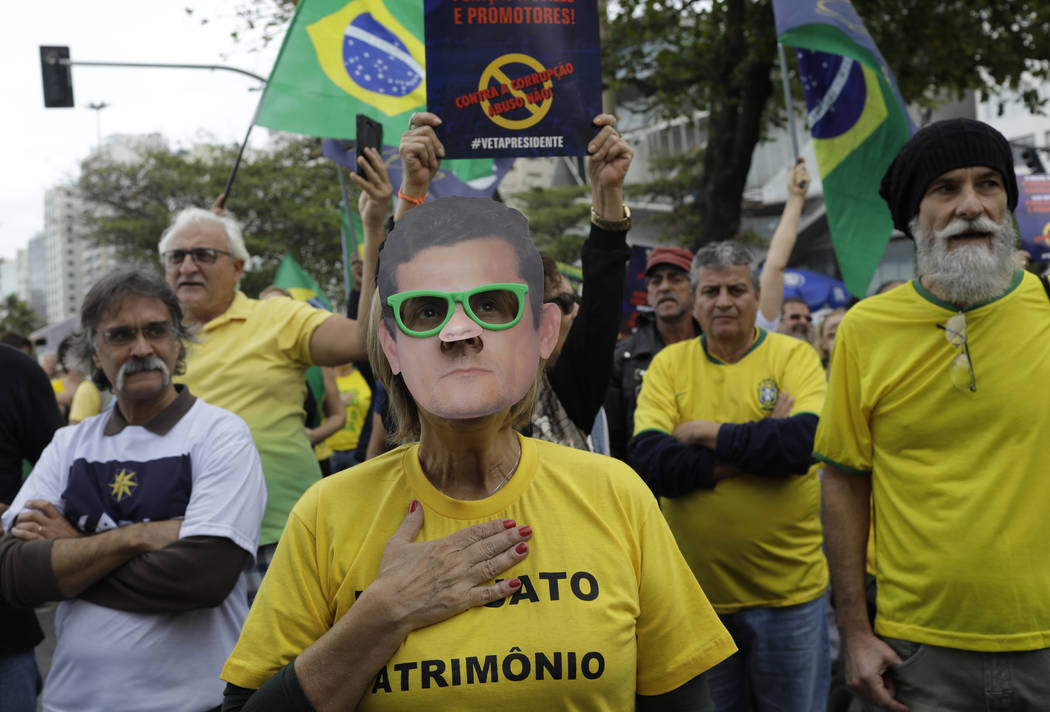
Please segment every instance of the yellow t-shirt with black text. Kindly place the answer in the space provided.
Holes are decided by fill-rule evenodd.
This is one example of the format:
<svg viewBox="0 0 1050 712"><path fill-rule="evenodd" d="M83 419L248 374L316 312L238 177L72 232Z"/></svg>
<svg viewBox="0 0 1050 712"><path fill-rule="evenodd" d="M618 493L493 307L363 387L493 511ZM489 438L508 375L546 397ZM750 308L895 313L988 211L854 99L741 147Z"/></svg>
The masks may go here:
<svg viewBox="0 0 1050 712"><path fill-rule="evenodd" d="M632 470L614 459L520 436L522 455L518 470L505 486L484 500L462 501L446 497L427 480L418 463L418 445L404 446L319 482L296 505L238 642L221 675L228 682L254 690L326 632L353 606L357 594L374 581L386 542L402 522L413 498L424 506L424 524L417 541L435 540L480 522L507 517L534 528L527 557L500 576L521 578L521 590L510 596L411 633L365 693L358 710L450 710L481 709L634 710L636 694L656 695L674 690L733 653L736 648L682 558L650 492Z"/></svg>

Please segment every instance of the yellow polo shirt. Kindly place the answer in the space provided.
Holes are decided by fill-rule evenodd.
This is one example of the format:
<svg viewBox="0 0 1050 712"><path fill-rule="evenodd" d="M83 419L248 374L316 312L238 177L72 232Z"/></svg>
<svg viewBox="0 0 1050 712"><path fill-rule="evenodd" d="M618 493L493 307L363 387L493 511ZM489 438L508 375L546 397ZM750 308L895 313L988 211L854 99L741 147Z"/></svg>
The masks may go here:
<svg viewBox="0 0 1050 712"><path fill-rule="evenodd" d="M303 404L306 392L305 369L311 365L309 343L314 330L333 314L284 297L261 301L247 298L239 289L232 304L226 312L205 324L196 344L189 344L186 373L173 379L179 383L185 383L198 398L236 413L248 424L261 458L267 489L267 504L260 535L260 546L278 541L292 507L306 489L320 478L319 465L305 433Z"/></svg>

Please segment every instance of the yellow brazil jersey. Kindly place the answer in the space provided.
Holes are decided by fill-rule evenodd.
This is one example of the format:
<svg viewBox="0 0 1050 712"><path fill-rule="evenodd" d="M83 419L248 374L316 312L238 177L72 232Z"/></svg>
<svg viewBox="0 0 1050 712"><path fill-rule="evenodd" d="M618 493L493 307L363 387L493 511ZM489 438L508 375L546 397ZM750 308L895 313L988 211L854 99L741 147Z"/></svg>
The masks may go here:
<svg viewBox="0 0 1050 712"><path fill-rule="evenodd" d="M234 412L248 424L262 461L267 490L267 503L260 536L260 546L277 541L292 507L304 491L320 478L320 469L305 432L303 404L306 392L305 369L311 364L309 345L314 329L333 315L304 303L281 297L261 301L248 298L239 290L226 312L205 324L195 343L189 345L185 373L173 380L186 384L194 395L207 402Z"/></svg>
<svg viewBox="0 0 1050 712"><path fill-rule="evenodd" d="M321 636L353 605L358 593L374 581L387 540L401 523L413 498L421 502L425 517L419 541L436 539L482 521L506 517L534 527L528 556L500 577L518 577L523 584L517 593L411 633L364 694L359 710L448 710L481 709L634 710L636 694L659 695L677 688L736 651L734 645L681 556L651 493L627 465L613 459L529 438L521 438L522 455L519 467L507 484L485 500L451 500L432 485L419 467L418 445L404 446L323 480L308 491L295 508L237 644L221 675L225 680L254 690Z"/></svg>
<svg viewBox="0 0 1050 712"><path fill-rule="evenodd" d="M955 387L949 367L961 350L947 341L942 327L959 310L933 296L916 280L883 295L864 300L847 314L837 333L826 404L814 443L817 457L843 470L871 475L875 521L878 591L876 631L882 634L935 645L986 651L1050 648L1050 518L1045 514L1050 495L1045 435L1050 429L1050 414L1043 385L1050 382L1050 300L1036 277L1019 271L1003 297L965 310L966 334L976 390Z"/></svg>
<svg viewBox="0 0 1050 712"><path fill-rule="evenodd" d="M813 600L822 594L829 580L822 548L819 483L815 466L804 475L767 477L757 473L722 480L712 489L699 489L677 498L661 498L661 506L682 551L716 610L724 615L748 607L793 605ZM644 377L635 414L635 435L650 429L670 434L679 423L698 419L738 423L769 417L780 393L788 391L794 399L791 415L804 413L819 414L824 400L825 376L815 349L801 340L756 328L755 342L744 357L730 365L708 354L704 336L671 345L657 353Z"/></svg>
<svg viewBox="0 0 1050 712"><path fill-rule="evenodd" d="M329 437L325 442L333 450L352 450L358 446L360 435L365 424L365 420L370 414L371 399L372 395L367 381L356 367L348 374L336 378L341 400L345 403L346 419L344 427Z"/></svg>
<svg viewBox="0 0 1050 712"><path fill-rule="evenodd" d="M91 379L84 379L77 387L70 408L69 418L71 423L78 423L92 416L96 415L101 411L102 403L100 391Z"/></svg>

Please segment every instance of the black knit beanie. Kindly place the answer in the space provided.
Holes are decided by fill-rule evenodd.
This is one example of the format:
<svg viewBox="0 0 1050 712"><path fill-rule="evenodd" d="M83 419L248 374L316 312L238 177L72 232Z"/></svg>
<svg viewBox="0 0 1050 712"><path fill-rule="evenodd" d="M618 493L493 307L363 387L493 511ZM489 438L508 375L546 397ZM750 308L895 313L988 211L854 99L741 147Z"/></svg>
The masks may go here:
<svg viewBox="0 0 1050 712"><path fill-rule="evenodd" d="M936 122L921 129L902 147L883 177L879 193L889 206L895 227L911 237L908 225L918 212L920 203L929 184L940 175L955 169L974 166L986 166L997 170L1003 177L1006 190L1009 210L1013 212L1018 200L1018 191L1011 147L1002 134L987 124L972 119L958 118Z"/></svg>

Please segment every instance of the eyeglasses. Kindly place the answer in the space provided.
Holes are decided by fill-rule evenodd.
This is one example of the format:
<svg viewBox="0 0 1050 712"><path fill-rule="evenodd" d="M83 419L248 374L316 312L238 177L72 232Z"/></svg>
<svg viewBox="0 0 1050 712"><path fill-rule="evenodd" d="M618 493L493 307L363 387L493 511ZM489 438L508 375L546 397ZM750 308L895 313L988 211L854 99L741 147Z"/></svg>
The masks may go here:
<svg viewBox="0 0 1050 712"><path fill-rule="evenodd" d="M960 353L955 356L950 366L950 374L954 386L961 389L976 392L976 384L972 361L968 346L965 314L960 311L948 320L944 325L938 324L937 327L945 331L946 340L953 346L961 349Z"/></svg>
<svg viewBox="0 0 1050 712"><path fill-rule="evenodd" d="M389 296L386 301L393 311L396 322L401 331L409 336L422 338L437 334L450 321L457 303L462 305L467 316L484 329L493 330L509 329L518 323L524 310L524 296L528 291L528 285L517 283L495 283L480 286L463 292L447 292L432 290L415 290L402 292Z"/></svg>
<svg viewBox="0 0 1050 712"><path fill-rule="evenodd" d="M189 255L195 264L211 264L215 263L219 255L230 255L233 253L213 248L207 248L199 247L190 249L177 249L169 250L163 253L163 257L167 265L172 266L180 266L184 261L186 256Z"/></svg>
<svg viewBox="0 0 1050 712"><path fill-rule="evenodd" d="M565 292L544 300L544 303L552 303L557 304L561 311L566 315L570 315L576 305L581 304L581 299L575 292Z"/></svg>
<svg viewBox="0 0 1050 712"><path fill-rule="evenodd" d="M132 343L140 332L147 341L153 342L165 340L171 335L173 327L169 322L151 322L140 328L121 326L113 327L102 332L102 340L110 346L122 346Z"/></svg>

